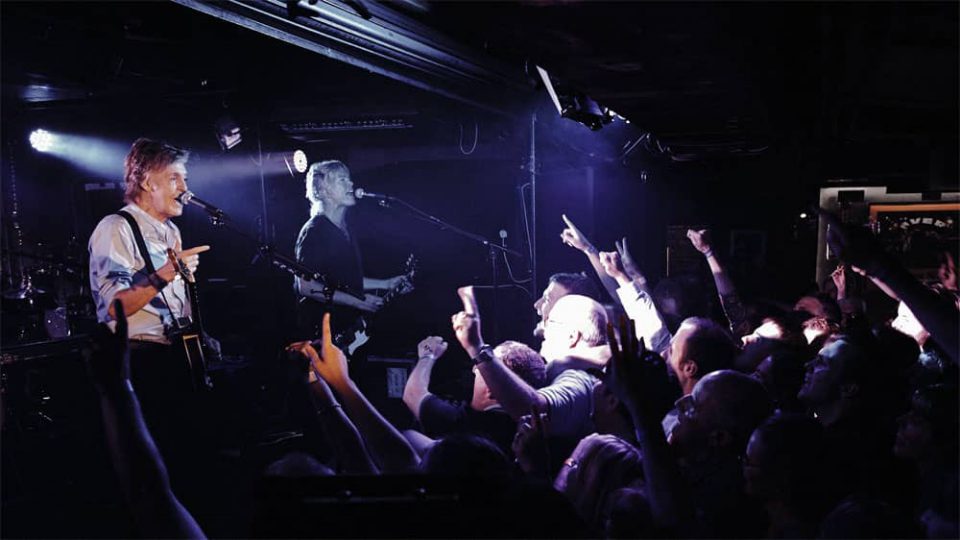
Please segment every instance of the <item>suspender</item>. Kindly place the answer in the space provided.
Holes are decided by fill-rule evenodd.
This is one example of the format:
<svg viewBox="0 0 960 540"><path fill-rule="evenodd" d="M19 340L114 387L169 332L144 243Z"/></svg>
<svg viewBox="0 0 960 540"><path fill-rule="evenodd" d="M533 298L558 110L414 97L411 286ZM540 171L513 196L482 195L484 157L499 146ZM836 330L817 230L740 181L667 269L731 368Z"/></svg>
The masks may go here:
<svg viewBox="0 0 960 540"><path fill-rule="evenodd" d="M134 235L135 242L145 263L145 267L149 275L157 272L153 264L143 236L140 227L132 215L124 210L121 210L115 213L124 218L130 226ZM172 310L162 289L159 291L162 299L167 308L169 314L175 326L180 324L179 320Z"/></svg>
<svg viewBox="0 0 960 540"><path fill-rule="evenodd" d="M119 210L116 214L124 218L130 226L134 235L135 241L141 255L145 262L145 266L149 274L153 274L156 270L153 264L145 243L141 230L138 224L131 214L123 210Z"/></svg>

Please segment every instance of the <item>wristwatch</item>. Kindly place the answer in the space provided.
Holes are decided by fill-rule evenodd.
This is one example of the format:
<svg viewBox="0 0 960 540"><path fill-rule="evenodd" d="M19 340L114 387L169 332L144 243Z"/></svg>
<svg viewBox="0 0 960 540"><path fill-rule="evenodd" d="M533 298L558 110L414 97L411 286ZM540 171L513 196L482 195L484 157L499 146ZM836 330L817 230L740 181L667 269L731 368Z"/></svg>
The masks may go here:
<svg viewBox="0 0 960 540"><path fill-rule="evenodd" d="M485 362L492 361L494 357L493 351L493 347L485 344L486 345L481 346L479 351L477 355L471 359L474 366L478 366L480 364Z"/></svg>
<svg viewBox="0 0 960 540"><path fill-rule="evenodd" d="M169 282L161 277L157 272L153 272L147 276L148 282L158 290L162 290L167 286Z"/></svg>

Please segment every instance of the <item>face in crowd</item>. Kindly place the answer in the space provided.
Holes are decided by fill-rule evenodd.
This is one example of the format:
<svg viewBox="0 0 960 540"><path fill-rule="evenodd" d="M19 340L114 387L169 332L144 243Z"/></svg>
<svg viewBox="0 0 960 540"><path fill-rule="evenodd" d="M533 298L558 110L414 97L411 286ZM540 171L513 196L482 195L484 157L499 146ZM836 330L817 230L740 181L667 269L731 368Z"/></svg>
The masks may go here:
<svg viewBox="0 0 960 540"><path fill-rule="evenodd" d="M539 338L544 338L544 329L551 310L558 299L571 293L563 286L554 281L550 281L544 290L541 297L532 305L541 319L534 330L534 335Z"/></svg>

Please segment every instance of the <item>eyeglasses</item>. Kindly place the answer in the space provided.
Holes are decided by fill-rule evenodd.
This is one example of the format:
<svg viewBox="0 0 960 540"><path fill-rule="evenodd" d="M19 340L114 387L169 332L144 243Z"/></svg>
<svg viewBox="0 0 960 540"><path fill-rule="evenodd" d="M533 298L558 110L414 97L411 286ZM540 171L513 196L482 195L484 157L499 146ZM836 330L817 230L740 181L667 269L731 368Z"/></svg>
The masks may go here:
<svg viewBox="0 0 960 540"><path fill-rule="evenodd" d="M571 457L566 459L563 464L566 467L572 469L578 469L580 465L580 462L576 459Z"/></svg>

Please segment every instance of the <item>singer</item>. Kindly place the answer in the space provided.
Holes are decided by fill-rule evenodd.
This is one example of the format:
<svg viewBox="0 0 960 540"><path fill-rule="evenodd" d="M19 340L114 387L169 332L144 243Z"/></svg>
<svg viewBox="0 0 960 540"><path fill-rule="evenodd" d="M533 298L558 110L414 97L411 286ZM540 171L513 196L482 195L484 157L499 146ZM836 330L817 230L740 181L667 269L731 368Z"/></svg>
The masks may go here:
<svg viewBox="0 0 960 540"><path fill-rule="evenodd" d="M89 240L89 270L91 289L99 321L113 325L115 320L114 301L119 301L127 317L130 348L131 381L136 389L144 415L175 477L180 457L189 462L188 448L194 449L199 441L191 430L198 423L194 402L190 368L179 353L183 346L172 347L171 340L192 314L185 284L167 255L168 248L172 248L182 262L195 274L199 263L199 254L210 249L208 245L183 250L180 230L170 219L183 214L183 207L177 197L187 189L187 151L162 142L141 138L134 142L125 160L125 205L118 213L108 215L99 222Z"/></svg>
<svg viewBox="0 0 960 540"><path fill-rule="evenodd" d="M357 203L354 187L348 167L340 161L329 160L310 165L306 175L306 197L311 203L310 216L300 230L295 249L297 260L309 268L326 276L328 283L338 289L329 300L322 294L323 287L308 280L296 279L295 290L298 296L298 317L303 337L319 337L319 326L325 313L331 312L331 331L336 335L353 326L362 314L375 312L383 306L382 298L369 291L393 289L405 282L403 275L381 280L364 277L360 249L348 226L347 211Z"/></svg>

